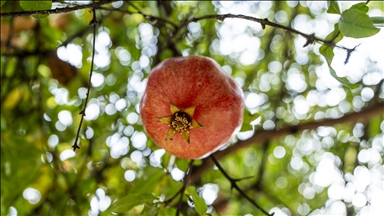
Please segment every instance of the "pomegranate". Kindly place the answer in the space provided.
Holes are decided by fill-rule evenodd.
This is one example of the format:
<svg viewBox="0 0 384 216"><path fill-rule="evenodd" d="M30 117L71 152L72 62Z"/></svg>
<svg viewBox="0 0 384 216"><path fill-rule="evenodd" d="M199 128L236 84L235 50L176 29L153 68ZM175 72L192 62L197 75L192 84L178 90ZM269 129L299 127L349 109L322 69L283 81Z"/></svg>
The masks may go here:
<svg viewBox="0 0 384 216"><path fill-rule="evenodd" d="M176 57L165 60L157 65L149 74L147 86L140 104L140 112L144 128L151 139L159 146L163 148L168 152L180 158L195 159L205 157L212 153L227 143L228 143L234 133L238 131L242 123L244 106L242 92L235 82L220 66L217 62L210 58L201 56L190 56L188 57Z"/></svg>

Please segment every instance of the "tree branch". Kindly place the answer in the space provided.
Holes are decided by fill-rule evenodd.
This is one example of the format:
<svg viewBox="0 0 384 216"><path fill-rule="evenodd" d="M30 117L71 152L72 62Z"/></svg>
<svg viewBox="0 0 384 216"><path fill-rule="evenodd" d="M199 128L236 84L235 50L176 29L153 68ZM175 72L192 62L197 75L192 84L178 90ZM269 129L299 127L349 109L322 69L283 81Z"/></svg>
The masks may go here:
<svg viewBox="0 0 384 216"><path fill-rule="evenodd" d="M263 188L262 187L256 188L252 185L243 189L243 191L254 191L257 195L262 196L271 201L277 206L282 205L286 208L291 212L291 215L298 215L298 214L294 209L294 208L289 207L285 200L282 200L282 198L275 194L271 192L267 191ZM231 200L240 198L240 194L235 197L231 196L232 197L219 197L214 201L212 205L215 209L218 213L219 212L227 207L226 206L231 202Z"/></svg>
<svg viewBox="0 0 384 216"><path fill-rule="evenodd" d="M91 21L90 25L93 25L93 43L91 65L89 78L88 83L87 91L83 109L82 110L80 113L81 115L81 117L77 132L75 140L73 145L72 146L72 147L75 152L77 148L80 148L77 143L79 136L81 128L85 115L86 115L85 112L87 105L88 102L91 85L91 80L93 72L94 59L95 53L96 33L97 20L96 19L96 12L95 8L92 9L93 13L93 17Z"/></svg>
<svg viewBox="0 0 384 216"><path fill-rule="evenodd" d="M258 145L263 143L268 140L278 139L294 132L300 132L306 130L313 130L321 126L333 126L333 125L351 122L364 122L376 116L384 114L384 102L382 102L374 105L373 107L367 108L359 112L351 113L344 116L338 119L326 119L321 121L317 121L305 123L298 125L289 126L285 128L280 129L268 130L269 131L262 130L256 131L252 137L248 139L239 141L222 151L219 151L214 154L216 159L220 159L230 154L238 151L239 149L247 147L251 145ZM191 185L200 179L201 175L208 169L213 165L213 161L207 158L205 158L200 166L195 169L190 178Z"/></svg>
<svg viewBox="0 0 384 216"><path fill-rule="evenodd" d="M183 203L182 200L186 187L189 183L189 177L191 174L193 168L193 164L194 160L191 160L185 173L185 175L183 179L183 185L172 197L168 199L163 201L162 204L166 205L165 206L169 205L180 193L180 197L179 200L177 204L177 208L176 215L180 215L180 211L181 211L183 205L181 204Z"/></svg>
<svg viewBox="0 0 384 216"><path fill-rule="evenodd" d="M117 0L109 0L105 1L96 2L86 5L81 5L72 7L60 8L53 9L49 10L26 11L15 12L1 13L0 16L2 18L12 17L23 16L39 15L48 14L53 14L66 13L82 9L91 8L97 8L103 5L112 3L113 2Z"/></svg>
<svg viewBox="0 0 384 216"><path fill-rule="evenodd" d="M273 216L274 214L275 213L270 214L261 208L254 200L247 196L247 195L237 184L237 180L230 177L221 166L219 162L217 161L213 155L210 156L210 157L214 163L226 178L230 181L231 185L231 188L235 188L240 194L250 202L258 209L264 213L266 215Z"/></svg>
<svg viewBox="0 0 384 216"><path fill-rule="evenodd" d="M303 47L305 47L309 45L314 43L315 41L327 45L325 46L336 47L351 52L350 49L343 46L337 45L333 43L330 41L326 41L323 39L316 37L315 34L307 34L292 28L272 22L265 18L265 19L258 18L244 15L240 14L215 14L211 15L207 15L190 19L184 22L180 27L180 28L185 26L187 25L191 22L195 22L200 20L209 19L215 19L223 21L228 18L234 18L243 19L255 22L260 23L263 29L267 26L271 26L280 29L293 33L300 35L307 39L307 41L304 45Z"/></svg>

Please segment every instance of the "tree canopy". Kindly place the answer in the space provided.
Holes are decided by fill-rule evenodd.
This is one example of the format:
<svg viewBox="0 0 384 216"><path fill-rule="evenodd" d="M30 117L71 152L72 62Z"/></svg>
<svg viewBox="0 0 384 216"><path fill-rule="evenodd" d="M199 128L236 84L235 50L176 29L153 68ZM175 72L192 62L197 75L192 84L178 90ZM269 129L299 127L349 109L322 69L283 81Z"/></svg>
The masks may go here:
<svg viewBox="0 0 384 216"><path fill-rule="evenodd" d="M21 1L1 0L1 215L272 215L383 214L384 189L383 185L384 125L383 40L384 10L382 1L351 2L337 1L160 1L63 1L35 0ZM139 104L152 68L167 58L191 55L207 56L217 61L224 70L233 77L244 93L244 120L240 130L227 145L210 156L197 160L179 159L158 147L145 133L140 117Z"/></svg>

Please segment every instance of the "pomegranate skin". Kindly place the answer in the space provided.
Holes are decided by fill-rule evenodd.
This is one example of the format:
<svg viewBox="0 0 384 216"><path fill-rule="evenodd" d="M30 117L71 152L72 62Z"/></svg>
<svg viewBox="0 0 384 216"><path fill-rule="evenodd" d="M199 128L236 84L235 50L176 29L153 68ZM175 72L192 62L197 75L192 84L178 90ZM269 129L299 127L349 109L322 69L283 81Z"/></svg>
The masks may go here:
<svg viewBox="0 0 384 216"><path fill-rule="evenodd" d="M148 78L147 86L140 104L140 112L143 125L145 130L148 135L156 144L170 153L180 158L191 159L196 159L205 157L222 147L229 142L233 134L239 130L243 120L243 111L244 107L243 96L243 92L235 82L220 66L217 62L210 58L201 56L191 56L187 57L176 57L165 60L157 65L151 72ZM191 107L195 107L192 118L203 126L199 128L190 128L189 133L190 139L189 143L178 133L174 134L171 138L166 138L170 126L159 120L159 118L172 115L170 104L172 104L181 110Z"/></svg>

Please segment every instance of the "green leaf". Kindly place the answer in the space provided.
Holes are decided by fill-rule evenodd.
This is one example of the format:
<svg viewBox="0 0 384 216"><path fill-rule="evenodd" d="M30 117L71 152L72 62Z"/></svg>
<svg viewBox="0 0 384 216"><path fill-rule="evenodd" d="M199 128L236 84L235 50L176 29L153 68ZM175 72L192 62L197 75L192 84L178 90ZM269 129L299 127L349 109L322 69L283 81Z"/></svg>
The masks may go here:
<svg viewBox="0 0 384 216"><path fill-rule="evenodd" d="M160 14L159 9L157 2L153 1L148 1L148 6L150 7L152 14L152 15L157 16L161 15Z"/></svg>
<svg viewBox="0 0 384 216"><path fill-rule="evenodd" d="M194 186L189 186L187 189L187 193L192 196L195 207L196 210L199 215L204 215L208 208L206 204L203 199L198 195Z"/></svg>
<svg viewBox="0 0 384 216"><path fill-rule="evenodd" d="M153 190L156 185L164 175L165 173L160 169L156 168L153 170L157 171L155 173L151 173L150 169L145 172L150 174L148 176L148 177L145 181L142 177L139 182L136 183L134 187L131 191L131 193L148 192L154 191Z"/></svg>
<svg viewBox="0 0 384 216"><path fill-rule="evenodd" d="M370 17L371 21L373 22L374 26L379 27L384 27L384 17Z"/></svg>
<svg viewBox="0 0 384 216"><path fill-rule="evenodd" d="M369 7L365 4L367 3L361 2L363 3L359 3L351 6L349 9L356 9L365 13L367 13L369 9Z"/></svg>
<svg viewBox="0 0 384 216"><path fill-rule="evenodd" d="M110 211L112 212L121 213L125 212L131 209L136 206L148 203L150 203L157 199L157 197L151 193L129 193L129 195L117 200L111 207Z"/></svg>
<svg viewBox="0 0 384 216"><path fill-rule="evenodd" d="M327 63L330 70L330 74L337 80L344 85L352 89L354 89L358 87L358 85L350 83L348 79L344 77L342 78L337 76L336 72L335 71L331 66L332 61L334 56L333 49L333 47L328 46L324 44L320 48L320 52L325 58ZM334 31L329 34L326 38L325 41L334 43L335 44L342 40L343 36L341 33L340 35L339 26L337 22L334 26Z"/></svg>
<svg viewBox="0 0 384 216"><path fill-rule="evenodd" d="M327 13L334 14L339 14L341 13L339 5L337 1L335 0L329 0L327 1L328 5L328 8Z"/></svg>
<svg viewBox="0 0 384 216"><path fill-rule="evenodd" d="M41 167L41 161L40 157L42 152L36 148L35 144L25 140L21 137L14 137L12 138L4 139L0 145L1 153L1 189L2 207L8 208L12 203L22 192L31 181L37 177L36 175ZM2 134L2 136L8 136L3 134Z"/></svg>
<svg viewBox="0 0 384 216"><path fill-rule="evenodd" d="M155 204L153 205L146 205L141 213L141 215L146 216L154 216L158 215L159 208L160 206Z"/></svg>
<svg viewBox="0 0 384 216"><path fill-rule="evenodd" d="M42 0L28 1L22 0L24 1L20 1L20 6L26 11L33 11L46 10L50 10L52 6L52 0ZM48 16L50 14L44 14L42 15L33 15L33 17L38 18L44 18Z"/></svg>
<svg viewBox="0 0 384 216"><path fill-rule="evenodd" d="M334 26L334 31L327 35L327 38L326 36L325 41L330 42L335 44L342 40L343 39L343 35L340 32L338 23L337 22ZM333 48L328 46L323 45L322 47L321 45L321 49L323 47L327 47L333 50ZM333 56L332 57L333 59Z"/></svg>
<svg viewBox="0 0 384 216"><path fill-rule="evenodd" d="M331 75L337 80L341 83L347 86L352 89L354 89L358 87L358 85L350 83L348 79L344 77L341 77L337 76L336 72L331 66L332 60L334 55L333 50L328 47L326 48L323 47L326 45L323 45L320 49L320 53L324 56L328 65L330 72Z"/></svg>
<svg viewBox="0 0 384 216"><path fill-rule="evenodd" d="M5 0L1 0L0 2L0 6L1 6L7 1Z"/></svg>
<svg viewBox="0 0 384 216"><path fill-rule="evenodd" d="M380 29L376 28L373 24L372 20L370 19L368 15L356 9L350 9L343 12L340 19L338 23L339 24L339 28L341 32L344 36L355 38L360 38L369 37L374 35L378 33Z"/></svg>
<svg viewBox="0 0 384 216"><path fill-rule="evenodd" d="M164 208L160 208L159 212L158 210L158 215L176 215L176 210L175 208L165 207Z"/></svg>
<svg viewBox="0 0 384 216"><path fill-rule="evenodd" d="M259 117L260 115L260 113L255 113L251 114L249 110L245 109L244 112L244 118L242 126L240 131L248 131L253 129L253 125L251 125L252 121L253 121Z"/></svg>

